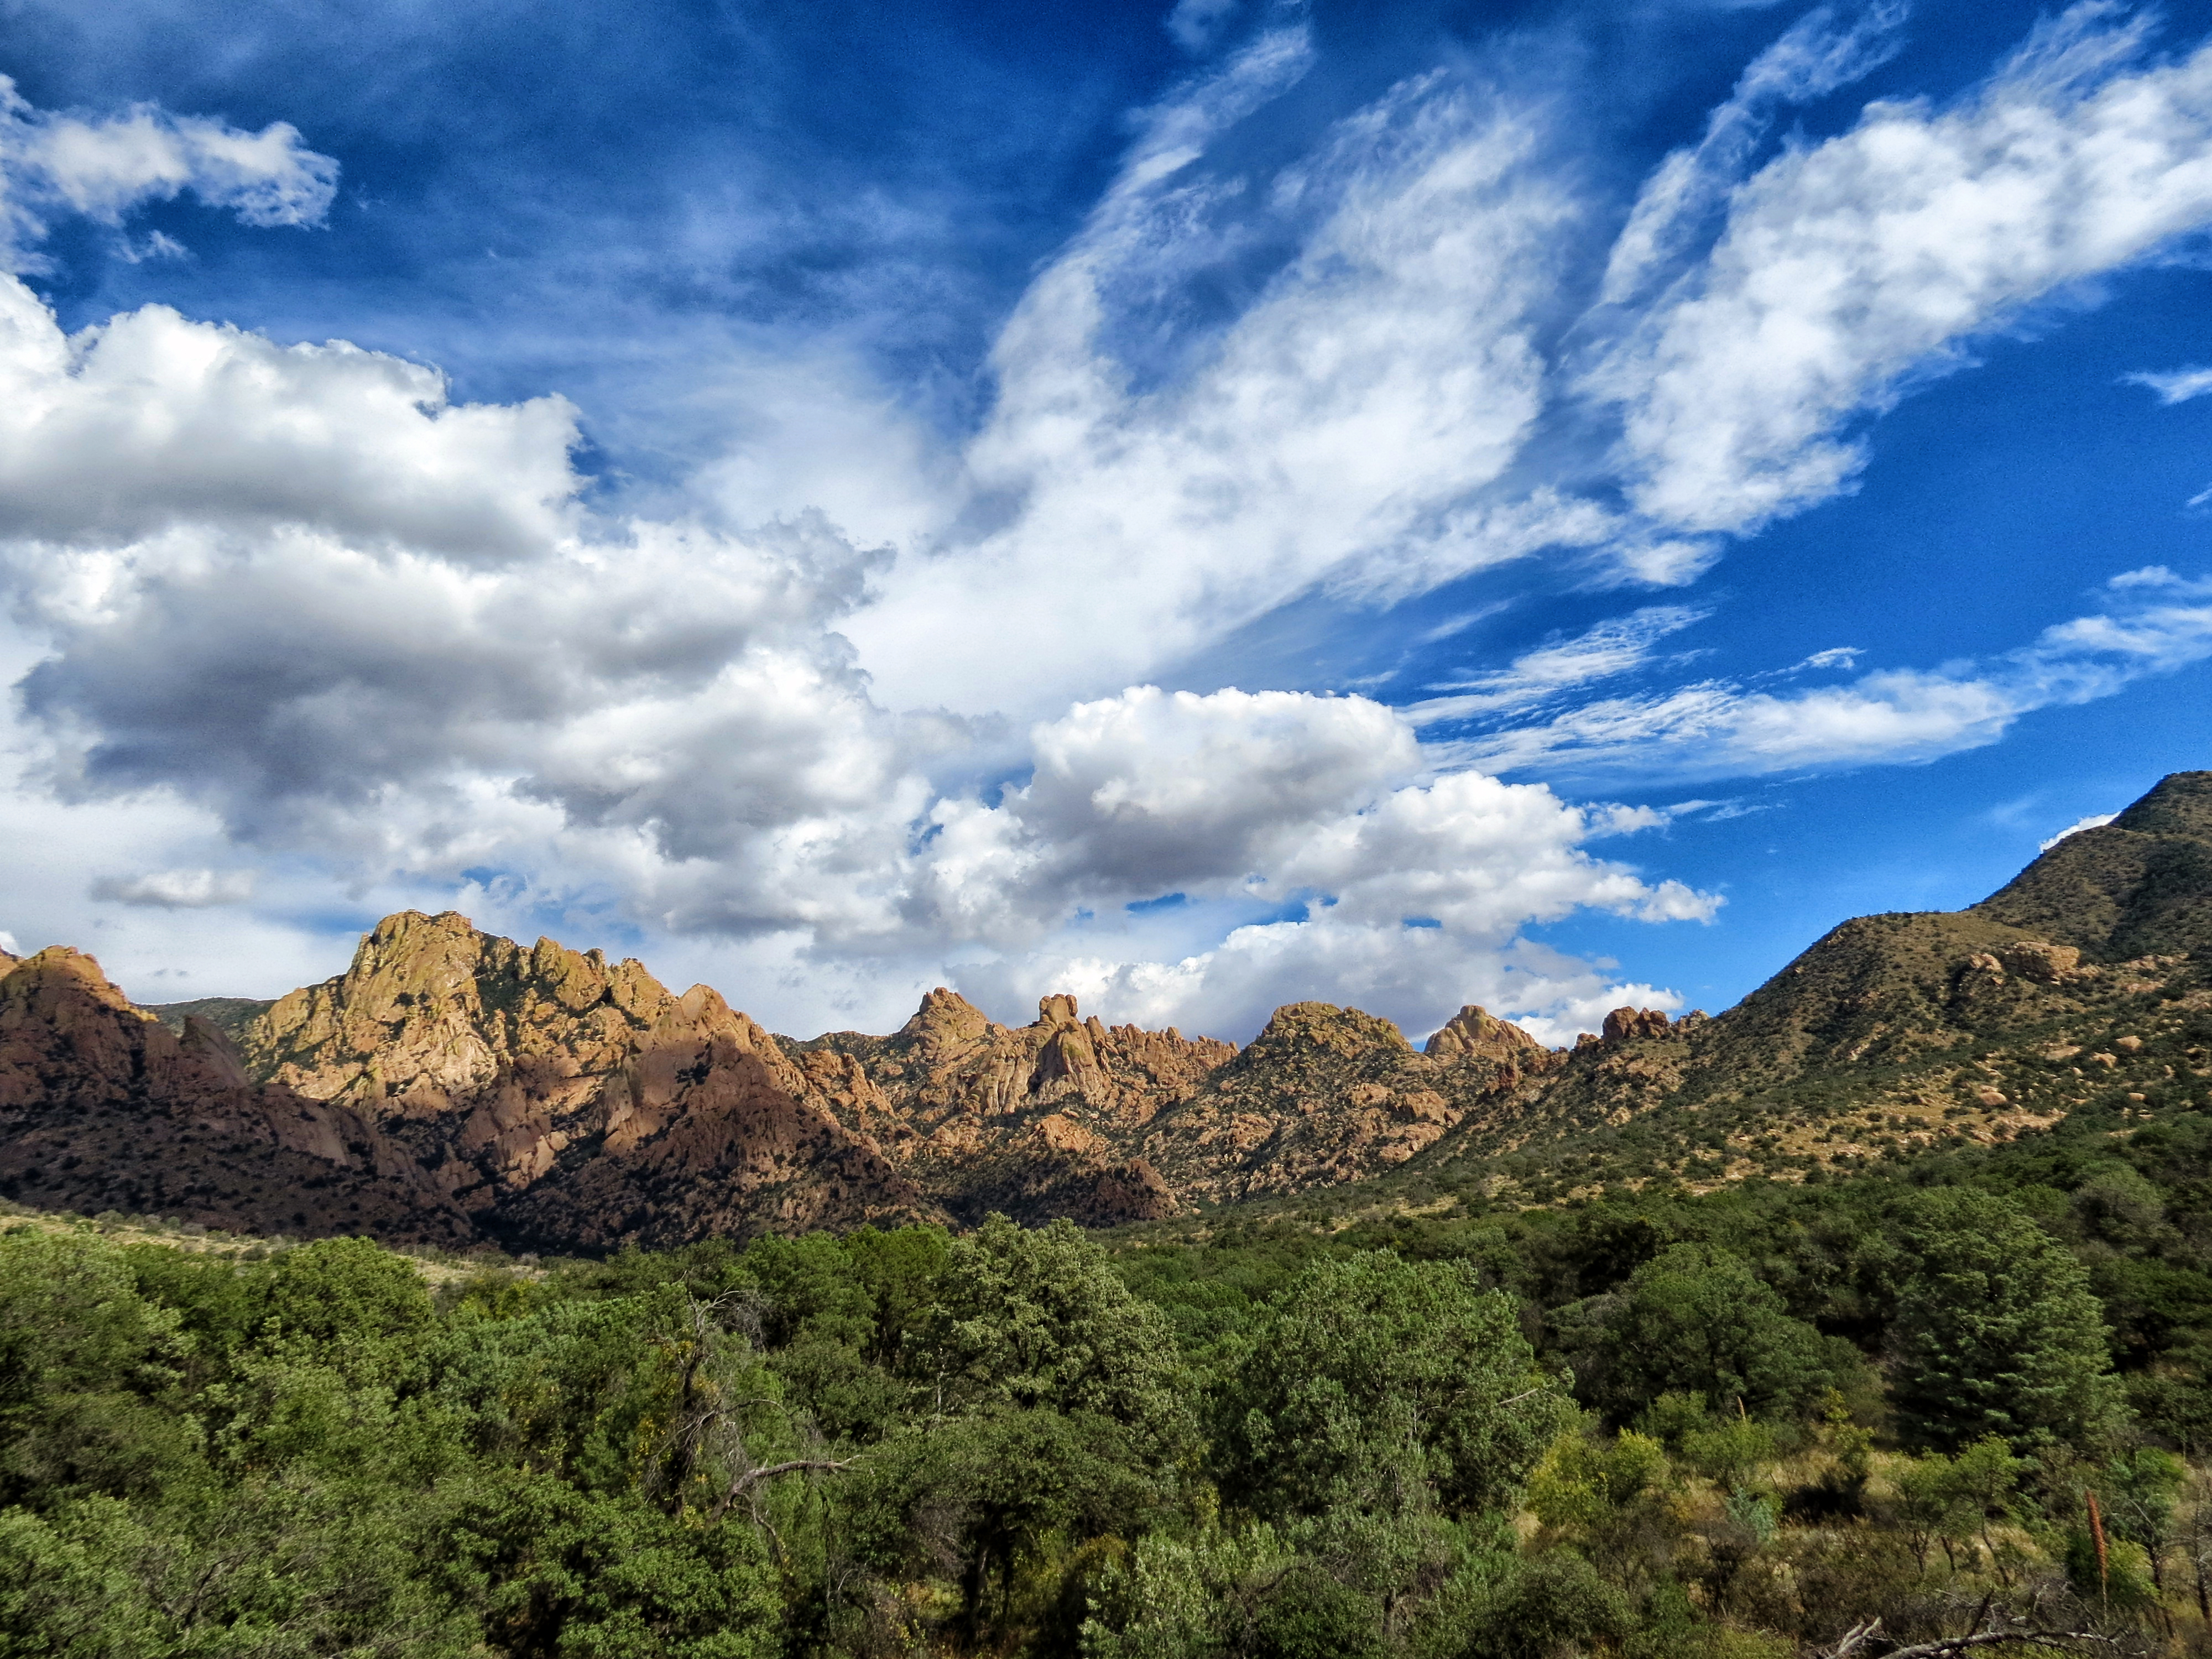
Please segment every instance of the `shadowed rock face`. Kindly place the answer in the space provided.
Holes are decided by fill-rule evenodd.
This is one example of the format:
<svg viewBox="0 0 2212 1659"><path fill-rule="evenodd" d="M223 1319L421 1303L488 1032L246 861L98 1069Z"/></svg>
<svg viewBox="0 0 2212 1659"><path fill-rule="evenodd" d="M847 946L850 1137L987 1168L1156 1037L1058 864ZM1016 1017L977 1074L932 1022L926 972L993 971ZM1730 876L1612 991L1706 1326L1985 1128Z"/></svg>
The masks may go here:
<svg viewBox="0 0 2212 1659"><path fill-rule="evenodd" d="M157 1213L235 1231L313 1235L367 1231L395 1239L453 1244L473 1234L467 1219L398 1145L351 1108L249 1080L238 1054L214 1025L188 1018L180 1034L134 1009L88 956L59 946L24 959L0 959L0 1192L45 1207Z"/></svg>
<svg viewBox="0 0 2212 1659"><path fill-rule="evenodd" d="M380 1124L489 1233L524 1243L605 1247L912 1219L935 1212L866 1136L848 1132L823 1107L774 1039L705 986L674 996L633 959L610 965L600 953L575 953L543 938L531 949L475 930L465 916L406 913L386 919L365 938L346 974L283 998L246 1029L243 1054L252 1070L316 1097L348 1103Z"/></svg>

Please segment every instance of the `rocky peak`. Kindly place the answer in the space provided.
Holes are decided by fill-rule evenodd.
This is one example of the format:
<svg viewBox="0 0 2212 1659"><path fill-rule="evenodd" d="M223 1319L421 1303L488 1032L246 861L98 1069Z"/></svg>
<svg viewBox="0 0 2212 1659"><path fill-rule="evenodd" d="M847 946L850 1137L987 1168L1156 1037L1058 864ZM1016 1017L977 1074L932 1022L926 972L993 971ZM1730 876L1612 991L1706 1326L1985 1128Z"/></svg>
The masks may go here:
<svg viewBox="0 0 2212 1659"><path fill-rule="evenodd" d="M1478 1005L1466 1005L1428 1040L1423 1053L1437 1059L1475 1058L1522 1066L1549 1051L1521 1027L1493 1017Z"/></svg>
<svg viewBox="0 0 2212 1659"><path fill-rule="evenodd" d="M12 1006L17 1005L50 1015L64 1018L75 1003L87 1003L143 1019L146 1018L106 977L94 957L69 946L50 946L23 958L9 957L7 978L0 982L0 992Z"/></svg>
<svg viewBox="0 0 2212 1659"><path fill-rule="evenodd" d="M1526 1074L1558 1063L1528 1036L1470 1004L1418 1054L1393 1022L1351 1008L1308 1001L1279 1008L1252 1044L1208 1078L1191 1100L1164 1111L1146 1136L1144 1152L1179 1194L1223 1200L1353 1180L1403 1163L1431 1147L1474 1113L1503 1110Z"/></svg>
<svg viewBox="0 0 2212 1659"><path fill-rule="evenodd" d="M1603 1020L1601 1039L1605 1043L1616 1044L1641 1041L1666 1036L1670 1029L1669 1017L1664 1011L1654 1008L1640 1009L1625 1006L1609 1012Z"/></svg>
<svg viewBox="0 0 2212 1659"><path fill-rule="evenodd" d="M523 1057L568 1056L580 1072L605 1070L674 1003L668 991L632 959L611 966L600 951L575 952L543 937L530 949L478 931L459 913L404 912L383 919L362 940L344 975L286 995L242 1029L239 1048L250 1072L316 1097L354 1099L373 1107L387 1099L431 1093L452 1097L482 1088Z"/></svg>
<svg viewBox="0 0 2212 1659"><path fill-rule="evenodd" d="M981 1040L993 1030L993 1024L981 1011L948 988L938 987L926 994L918 1010L896 1036L933 1054L949 1052Z"/></svg>
<svg viewBox="0 0 2212 1659"><path fill-rule="evenodd" d="M1039 1003L1039 1023L1049 1026L1075 1025L1079 1023L1078 1000L1073 994L1052 994L1042 997Z"/></svg>
<svg viewBox="0 0 2212 1659"><path fill-rule="evenodd" d="M1352 1008L1310 1000L1278 1007L1263 1030L1241 1057L1244 1070L1303 1051L1314 1057L1324 1055L1340 1060L1362 1057L1393 1061L1412 1053L1410 1045L1395 1023Z"/></svg>

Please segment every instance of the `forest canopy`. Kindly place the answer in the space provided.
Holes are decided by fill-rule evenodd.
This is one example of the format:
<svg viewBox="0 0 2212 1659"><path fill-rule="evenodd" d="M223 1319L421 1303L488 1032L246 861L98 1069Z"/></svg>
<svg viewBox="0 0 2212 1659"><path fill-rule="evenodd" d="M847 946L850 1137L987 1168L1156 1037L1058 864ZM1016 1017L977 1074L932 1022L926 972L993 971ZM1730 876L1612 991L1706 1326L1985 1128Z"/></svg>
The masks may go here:
<svg viewBox="0 0 2212 1659"><path fill-rule="evenodd" d="M1224 1213L1176 1238L991 1221L965 1236L915 1226L565 1261L427 1264L359 1238L247 1245L49 1218L0 1223L0 1655L754 1659L828 1655L1408 1656L1410 1659L1863 1653L2009 1631L2102 1653L2202 1650L2212 1564L2205 1361L2212 1335L2211 1122L2192 1115L2118 1137L2086 1118L2013 1146L1841 1181L1514 1210L1476 1199L1341 1225Z"/></svg>

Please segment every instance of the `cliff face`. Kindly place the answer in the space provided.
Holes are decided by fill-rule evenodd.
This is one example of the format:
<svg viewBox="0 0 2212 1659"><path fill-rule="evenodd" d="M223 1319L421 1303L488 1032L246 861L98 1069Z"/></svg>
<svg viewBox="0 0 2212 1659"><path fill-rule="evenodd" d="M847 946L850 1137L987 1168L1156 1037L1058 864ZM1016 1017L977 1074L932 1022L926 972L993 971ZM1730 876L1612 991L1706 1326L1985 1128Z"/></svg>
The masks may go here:
<svg viewBox="0 0 2212 1659"><path fill-rule="evenodd" d="M900 1221L934 1212L865 1134L849 1133L818 1100L774 1039L705 986L676 997L632 959L611 965L600 953L574 953L544 938L530 949L478 931L458 914L388 917L364 939L344 975L286 995L245 1028L240 1050L252 1072L315 1098L347 1103L379 1124L484 1231L526 1243L598 1246L671 1243L697 1237Z"/></svg>
<svg viewBox="0 0 2212 1659"><path fill-rule="evenodd" d="M24 959L0 958L0 1193L45 1207L157 1213L234 1231L312 1235L364 1231L404 1241L459 1243L472 1236L469 1222L398 1145L352 1108L250 1081L237 1054L214 1025L192 1018L177 1033L133 1008L88 956L59 946Z"/></svg>

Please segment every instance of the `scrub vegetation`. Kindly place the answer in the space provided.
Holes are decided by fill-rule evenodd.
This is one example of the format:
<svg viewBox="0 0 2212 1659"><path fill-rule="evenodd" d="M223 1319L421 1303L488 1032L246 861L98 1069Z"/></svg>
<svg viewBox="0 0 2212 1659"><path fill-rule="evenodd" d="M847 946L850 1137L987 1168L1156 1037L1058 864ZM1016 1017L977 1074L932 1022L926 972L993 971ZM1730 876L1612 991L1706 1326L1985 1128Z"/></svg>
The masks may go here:
<svg viewBox="0 0 2212 1659"><path fill-rule="evenodd" d="M1921 1157L1815 1184L1775 1180L1538 1207L1469 1197L1358 1220L1225 1210L1173 1236L990 1222L971 1233L880 1229L458 1271L355 1238L246 1245L101 1220L4 1224L0 1250L0 1654L82 1656L1400 1656L1455 1659L2036 1651L2179 1654L2212 1650L2212 1113L2089 1109L2006 1145Z"/></svg>

